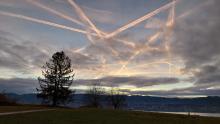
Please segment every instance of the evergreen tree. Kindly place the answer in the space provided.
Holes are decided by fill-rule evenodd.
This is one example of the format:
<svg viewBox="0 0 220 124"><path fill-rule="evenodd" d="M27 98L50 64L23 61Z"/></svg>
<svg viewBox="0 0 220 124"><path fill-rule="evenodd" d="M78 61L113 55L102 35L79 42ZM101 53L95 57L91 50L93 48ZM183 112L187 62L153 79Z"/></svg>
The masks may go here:
<svg viewBox="0 0 220 124"><path fill-rule="evenodd" d="M38 93L39 91L38 97L42 98L43 102L47 103L48 104L52 104L52 106L57 106L57 105L66 103L71 101L72 99L71 95L74 93L71 89L70 91L70 87L73 82L73 78L74 76L73 71L71 68L71 61L68 56L67 57L63 51L60 52L56 52L52 57L43 67L42 74L44 78L40 78L40 76L38 79L40 87L39 89L37 88Z"/></svg>

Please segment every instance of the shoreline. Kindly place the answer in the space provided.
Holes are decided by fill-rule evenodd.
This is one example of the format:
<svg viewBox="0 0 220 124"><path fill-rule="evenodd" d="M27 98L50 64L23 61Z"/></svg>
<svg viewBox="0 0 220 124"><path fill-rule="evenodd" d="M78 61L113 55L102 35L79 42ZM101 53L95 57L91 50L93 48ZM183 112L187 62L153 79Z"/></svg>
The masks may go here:
<svg viewBox="0 0 220 124"><path fill-rule="evenodd" d="M173 112L159 111L152 111L138 110L130 110L133 111L142 112L157 113L171 114L182 115L196 116L207 117L219 117L220 119L220 113L206 113L194 112L190 112L190 114L187 112Z"/></svg>

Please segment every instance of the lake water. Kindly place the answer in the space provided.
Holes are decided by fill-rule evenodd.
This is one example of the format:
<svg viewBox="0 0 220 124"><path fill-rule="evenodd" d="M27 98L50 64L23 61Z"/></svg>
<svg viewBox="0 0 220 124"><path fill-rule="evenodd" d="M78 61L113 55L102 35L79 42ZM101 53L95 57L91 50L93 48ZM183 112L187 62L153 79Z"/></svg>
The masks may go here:
<svg viewBox="0 0 220 124"><path fill-rule="evenodd" d="M190 115L195 115L207 117L220 117L220 113L200 113L194 112L190 112ZM169 112L155 111L143 111L145 112L149 112L162 113L176 114L187 115L188 115L188 112Z"/></svg>

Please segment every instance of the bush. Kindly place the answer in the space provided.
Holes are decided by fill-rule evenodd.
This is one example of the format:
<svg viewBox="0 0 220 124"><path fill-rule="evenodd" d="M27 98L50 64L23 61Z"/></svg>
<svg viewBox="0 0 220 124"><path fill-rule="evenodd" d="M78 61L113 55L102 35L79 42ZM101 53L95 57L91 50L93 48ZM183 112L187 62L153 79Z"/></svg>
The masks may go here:
<svg viewBox="0 0 220 124"><path fill-rule="evenodd" d="M16 103L17 105L16 100L10 99L9 96L8 98L6 94L2 93L0 93L0 104L1 106L5 105L3 106L10 105L16 105Z"/></svg>

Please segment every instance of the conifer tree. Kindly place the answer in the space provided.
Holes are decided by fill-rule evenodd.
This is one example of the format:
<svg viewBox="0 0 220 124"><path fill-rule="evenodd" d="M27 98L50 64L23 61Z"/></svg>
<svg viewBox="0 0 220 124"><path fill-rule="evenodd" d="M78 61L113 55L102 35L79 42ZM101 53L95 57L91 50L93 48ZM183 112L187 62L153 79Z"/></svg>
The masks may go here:
<svg viewBox="0 0 220 124"><path fill-rule="evenodd" d="M75 92L71 90L70 91L70 87L73 82L74 75L71 66L71 61L68 56L67 57L63 51L60 52L56 52L52 57L43 67L42 74L44 78L39 77L38 79L40 87L38 88L37 89L38 93L40 94L36 95L41 98L42 98L43 102L48 104L52 104L52 106L57 106L57 105L66 103L71 101L72 99L71 95Z"/></svg>

